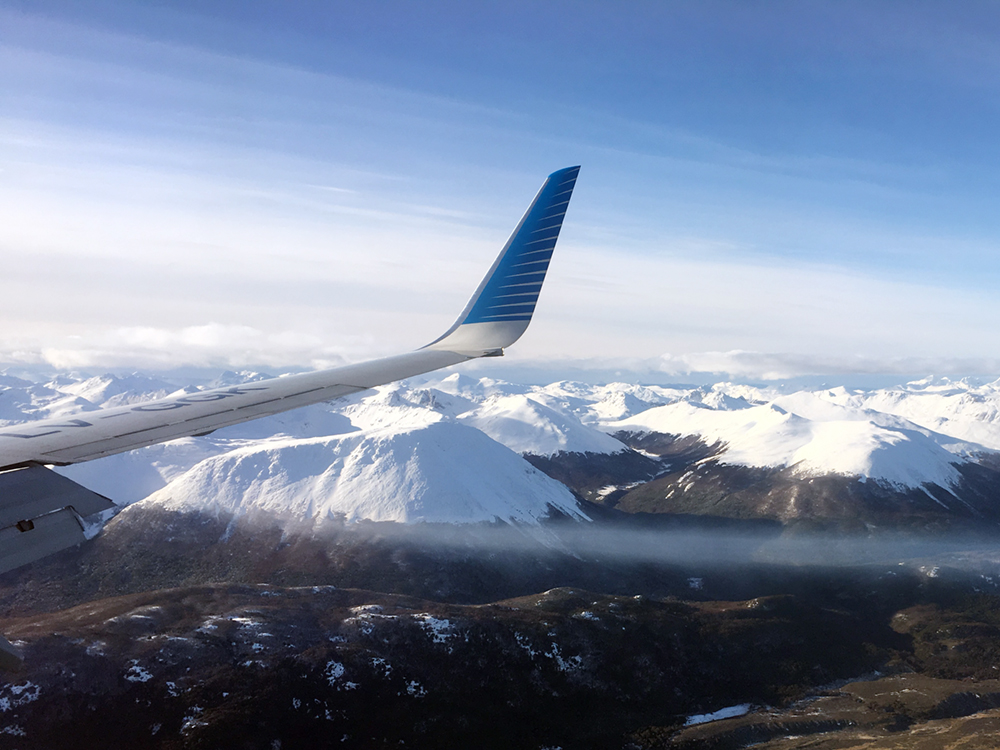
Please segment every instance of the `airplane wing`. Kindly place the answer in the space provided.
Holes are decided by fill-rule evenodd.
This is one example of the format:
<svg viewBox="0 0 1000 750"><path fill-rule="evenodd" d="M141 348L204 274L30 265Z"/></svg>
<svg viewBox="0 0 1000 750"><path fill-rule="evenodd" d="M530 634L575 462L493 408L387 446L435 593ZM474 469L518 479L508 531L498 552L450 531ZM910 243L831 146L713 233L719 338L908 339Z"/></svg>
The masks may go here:
<svg viewBox="0 0 1000 750"><path fill-rule="evenodd" d="M342 367L170 397L154 401L0 428L0 573L84 541L83 517L114 507L109 500L48 469L44 465L64 465L90 460L185 436L205 434L219 428L338 397L480 357L499 356L523 334L531 318L580 168L561 169L548 177L458 320L443 336L416 351ZM0 658L5 649L0 638Z"/></svg>

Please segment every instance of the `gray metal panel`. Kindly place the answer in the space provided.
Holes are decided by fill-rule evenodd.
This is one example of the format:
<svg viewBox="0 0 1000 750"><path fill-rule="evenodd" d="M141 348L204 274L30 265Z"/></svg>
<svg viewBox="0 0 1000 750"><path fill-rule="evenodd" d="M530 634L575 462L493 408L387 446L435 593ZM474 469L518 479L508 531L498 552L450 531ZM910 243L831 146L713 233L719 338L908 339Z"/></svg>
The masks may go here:
<svg viewBox="0 0 1000 750"><path fill-rule="evenodd" d="M41 466L30 466L26 468L0 472L0 529L23 520L32 519L65 507L73 507L80 516L87 516L115 507L112 502L65 477Z"/></svg>
<svg viewBox="0 0 1000 750"><path fill-rule="evenodd" d="M33 529L21 532L15 525L0 529L0 574L85 541L83 529L72 511L65 509L33 519Z"/></svg>
<svg viewBox="0 0 1000 750"><path fill-rule="evenodd" d="M313 389L305 393L286 396L259 403L253 403L237 408L190 418L182 422L146 428L114 437L104 438L57 451L49 451L44 456L45 460L61 464L81 462L163 442L168 440L200 434L276 413L365 390L359 387L338 385L333 387Z"/></svg>

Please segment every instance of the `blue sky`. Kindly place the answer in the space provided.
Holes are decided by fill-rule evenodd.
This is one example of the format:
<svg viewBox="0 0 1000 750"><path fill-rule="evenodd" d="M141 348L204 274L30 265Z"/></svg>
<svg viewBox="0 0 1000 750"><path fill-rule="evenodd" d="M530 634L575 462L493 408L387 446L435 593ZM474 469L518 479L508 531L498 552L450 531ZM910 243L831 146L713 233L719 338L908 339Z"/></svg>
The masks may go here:
<svg viewBox="0 0 1000 750"><path fill-rule="evenodd" d="M8 271L0 278L0 361L101 369L137 366L324 366L421 345L450 325L547 172L576 163L584 167L535 322L506 365L560 372L616 369L674 378L702 370L750 378L853 372L999 374L1000 121L1000 7L991 3L850 2L356 3L42 3L0 6L0 247Z"/></svg>

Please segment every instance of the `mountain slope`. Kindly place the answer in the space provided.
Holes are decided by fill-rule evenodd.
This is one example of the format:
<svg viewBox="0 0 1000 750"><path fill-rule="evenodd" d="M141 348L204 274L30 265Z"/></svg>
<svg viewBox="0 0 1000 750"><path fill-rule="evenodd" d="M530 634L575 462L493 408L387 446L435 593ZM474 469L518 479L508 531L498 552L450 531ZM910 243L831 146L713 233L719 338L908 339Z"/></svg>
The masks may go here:
<svg viewBox="0 0 1000 750"><path fill-rule="evenodd" d="M552 486L539 489L540 505L526 489L505 505L498 498L462 501L496 487L525 467L516 453L587 500L621 509L763 517L789 522L807 518L866 519L865 523L897 523L909 513L924 527L940 514L968 519L1000 517L1000 459L991 449L1000 446L1000 384L927 380L870 392L840 387L800 390L729 383L692 387L561 381L542 386L529 386L455 373L386 387L219 432L58 470L120 503L136 502L177 481L202 461L211 460L170 490L179 505L205 510L211 498L225 498L217 512L276 511L279 499L310 523L325 514L376 520L538 518L551 499ZM71 415L183 385L134 373L123 377L58 375L34 382L15 376L0 380L0 417L16 422L57 414ZM354 470L368 450L381 456L377 468ZM225 383L260 377L252 373L225 373ZM276 475L253 474L251 453L261 465ZM384 498L390 487L399 494L394 505ZM502 459L493 440L508 447ZM452 435L435 444L437 432ZM250 492L245 506L236 496ZM565 496L551 506L564 508ZM430 508L441 502L440 515Z"/></svg>
<svg viewBox="0 0 1000 750"><path fill-rule="evenodd" d="M573 453L616 453L627 450L627 446L605 433L582 424L573 414L555 409L526 395L511 395L488 399L481 407L460 417L463 423L476 428L518 453L547 456L562 452Z"/></svg>
<svg viewBox="0 0 1000 750"><path fill-rule="evenodd" d="M648 410L628 419L605 425L612 432L655 433L684 436L697 435L708 444L720 444L719 463L752 467L773 468L795 467L798 473L811 476L832 474L878 480L906 487L919 487L925 484L955 486L961 477L954 464L963 462L963 456L983 447L956 441L899 418L847 410L831 404L824 410L813 408L812 414L823 410L822 419L813 419L785 409L779 404L794 405L795 399L778 399L766 405L720 410L689 402L681 402Z"/></svg>
<svg viewBox="0 0 1000 750"><path fill-rule="evenodd" d="M473 428L441 419L426 418L424 423L308 439L279 439L248 445L205 460L146 499L140 506L175 511L242 516L258 512L298 521L321 522L325 519L447 523L506 522L536 524L554 510L584 521L585 517L569 490L538 471L520 457Z"/></svg>

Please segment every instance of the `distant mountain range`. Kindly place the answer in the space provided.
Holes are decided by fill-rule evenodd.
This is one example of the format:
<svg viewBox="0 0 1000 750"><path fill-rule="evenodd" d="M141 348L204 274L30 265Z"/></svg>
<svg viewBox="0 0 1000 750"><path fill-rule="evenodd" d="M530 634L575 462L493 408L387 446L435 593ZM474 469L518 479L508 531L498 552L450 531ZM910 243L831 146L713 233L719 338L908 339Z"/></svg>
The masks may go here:
<svg viewBox="0 0 1000 750"><path fill-rule="evenodd" d="M533 525L552 514L586 521L603 511L774 520L789 526L883 529L995 528L1000 518L1000 384L928 379L889 389L853 391L842 388L794 391L729 383L697 388L565 382L531 386L453 374L421 382L398 384L218 431L58 470L124 506L138 503L127 515L153 509L231 517L264 514L300 524L330 520L456 523L499 522ZM160 397L185 388L146 374L89 376L64 374L43 383L0 375L0 423L8 424ZM219 380L236 383L263 377L248 372L223 374Z"/></svg>

